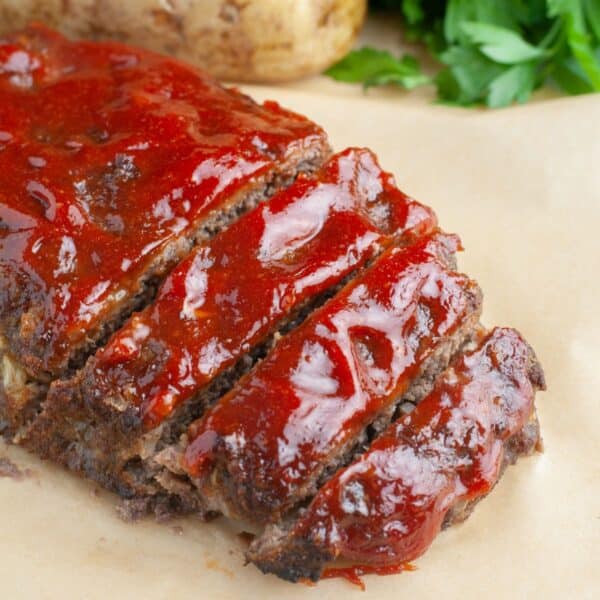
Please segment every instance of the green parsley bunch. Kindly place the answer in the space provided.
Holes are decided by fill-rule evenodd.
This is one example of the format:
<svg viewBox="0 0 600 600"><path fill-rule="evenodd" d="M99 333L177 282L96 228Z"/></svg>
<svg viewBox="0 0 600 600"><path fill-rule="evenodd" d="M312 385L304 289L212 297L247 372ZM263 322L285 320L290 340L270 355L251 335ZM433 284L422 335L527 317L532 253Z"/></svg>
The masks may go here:
<svg viewBox="0 0 600 600"><path fill-rule="evenodd" d="M379 0L374 7L396 10L403 16L406 25L405 34L410 41L423 42L442 65L437 74L431 78L423 72L418 61L411 55L397 57L388 52L367 47L353 51L326 72L329 76L340 81L363 83L365 87L395 84L407 89L430 83L436 84L439 101L466 106L484 103L490 107L500 107L528 100L533 90L544 84L552 83L568 94L580 94L600 91L600 0Z"/></svg>

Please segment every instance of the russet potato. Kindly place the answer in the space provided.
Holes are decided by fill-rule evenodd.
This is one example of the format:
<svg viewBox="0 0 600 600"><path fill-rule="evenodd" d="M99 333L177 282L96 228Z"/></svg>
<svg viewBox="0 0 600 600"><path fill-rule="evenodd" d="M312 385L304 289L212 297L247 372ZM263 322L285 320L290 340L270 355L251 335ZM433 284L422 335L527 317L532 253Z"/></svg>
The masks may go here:
<svg viewBox="0 0 600 600"><path fill-rule="evenodd" d="M173 55L202 67L221 79L250 82L274 82L290 80L320 72L342 57L350 48L362 23L366 10L367 0L0 0L0 33L20 28L33 20L39 20L75 38L114 39Z"/></svg>

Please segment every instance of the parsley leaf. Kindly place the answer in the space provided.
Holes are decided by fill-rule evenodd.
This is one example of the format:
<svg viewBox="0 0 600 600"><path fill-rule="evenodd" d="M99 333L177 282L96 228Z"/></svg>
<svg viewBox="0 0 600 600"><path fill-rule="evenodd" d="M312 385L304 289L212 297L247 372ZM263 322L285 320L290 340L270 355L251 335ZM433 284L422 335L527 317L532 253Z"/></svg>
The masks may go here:
<svg viewBox="0 0 600 600"><path fill-rule="evenodd" d="M474 47L452 46L444 53L440 57L443 62L448 65L448 69L441 72L436 79L440 99L447 102L463 105L471 105L485 97L485 93L492 81L502 73L503 67L494 63L479 52Z"/></svg>
<svg viewBox="0 0 600 600"><path fill-rule="evenodd" d="M597 42L600 42L600 2L597 0L583 0L583 4L584 12L589 24L590 28L593 33L595 37Z"/></svg>
<svg viewBox="0 0 600 600"><path fill-rule="evenodd" d="M372 8L395 10L405 18L405 38L423 43L440 64L438 72L431 77L423 73L417 61L411 56L397 57L388 52L367 48L354 51L326 72L329 76L342 81L363 83L365 87L393 84L409 89L432 82L436 84L439 101L465 106L483 103L490 107L499 107L527 101L534 90L542 84L553 84L568 94L579 94L600 91L600 0L372 0Z"/></svg>
<svg viewBox="0 0 600 600"><path fill-rule="evenodd" d="M517 33L505 28L484 23L470 22L464 22L460 25L470 42L478 45L482 53L493 61L503 64L512 64L528 61L543 56L544 51L528 43Z"/></svg>
<svg viewBox="0 0 600 600"><path fill-rule="evenodd" d="M411 25L415 25L422 21L424 17L424 12L420 0L403 0L402 5L403 12L407 22Z"/></svg>
<svg viewBox="0 0 600 600"><path fill-rule="evenodd" d="M536 75L535 64L530 62L514 65L505 71L491 82L486 99L487 106L494 108L505 106L515 101L522 103L528 100L534 88Z"/></svg>
<svg viewBox="0 0 600 600"><path fill-rule="evenodd" d="M568 43L573 55L585 73L595 91L600 91L600 66L592 47L592 37L588 34L584 18L583 5L582 0L548 0L550 16L556 16L563 19Z"/></svg>
<svg viewBox="0 0 600 600"><path fill-rule="evenodd" d="M430 78L422 73L421 69L416 59L410 55L406 55L399 59L394 57L390 52L369 48L363 48L351 52L343 59L326 72L332 78L340 81L351 82L362 82L365 88L377 85L396 84L405 88L410 89L431 82Z"/></svg>
<svg viewBox="0 0 600 600"><path fill-rule="evenodd" d="M576 95L590 93L594 91L585 74L577 62L571 57L560 62L555 65L551 75L552 80L565 92L572 95Z"/></svg>

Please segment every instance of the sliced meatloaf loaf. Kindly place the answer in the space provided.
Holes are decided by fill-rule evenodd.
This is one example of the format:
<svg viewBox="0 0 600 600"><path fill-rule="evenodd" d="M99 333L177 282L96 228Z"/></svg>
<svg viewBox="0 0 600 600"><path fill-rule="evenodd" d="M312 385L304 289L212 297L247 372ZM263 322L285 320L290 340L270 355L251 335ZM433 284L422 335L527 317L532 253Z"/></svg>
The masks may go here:
<svg viewBox="0 0 600 600"><path fill-rule="evenodd" d="M347 279L390 244L407 244L437 227L434 213L398 191L390 175L382 171L369 150L349 149L330 159L315 177L299 177L294 184L246 214L228 228L197 248L167 276L154 303L132 317L73 378L53 384L40 414L21 441L40 454L82 471L127 497L156 496L158 511L173 510L165 505L164 490L154 479L159 465L153 461L156 454L177 441L188 425L222 394L269 348L275 338L295 325Z"/></svg>
<svg viewBox="0 0 600 600"><path fill-rule="evenodd" d="M458 237L441 232L433 212L402 193L369 150L351 148L332 157L325 133L309 120L270 103L260 104L171 59L115 43L71 42L38 24L0 41L0 435L92 478L123 496L130 512L222 514L265 527L246 554L260 569L289 580L319 579L327 562L342 558L364 569L395 570L425 551L441 528L464 519L497 482L506 466L540 445L533 396L544 387L543 373L530 347L514 329L484 330L479 323L483 295L474 281L457 271L455 253L462 248Z"/></svg>
<svg viewBox="0 0 600 600"><path fill-rule="evenodd" d="M459 242L457 237L435 232L404 248L392 248L292 332L282 339L265 359L189 429L189 441L180 460L207 509L263 523L274 521L315 492L320 484L365 441L370 429L379 430L389 422L398 404L407 401L417 402L429 391L437 375L446 367L452 355L470 338L480 315L481 295L476 283L451 269Z"/></svg>
<svg viewBox="0 0 600 600"><path fill-rule="evenodd" d="M361 564L382 566L400 564L420 556L429 546L441 528L464 519L477 501L491 491L507 465L515 462L519 456L531 453L539 445L539 430L534 404L535 392L545 387L543 373L531 348L515 330L495 329L481 340L476 348L459 357L440 379L431 393L409 414L396 421L352 464L336 473L319 491L307 508L302 510L295 520L268 527L264 534L251 545L248 556L262 571L274 573L288 580L319 579L325 563L339 557Z"/></svg>
<svg viewBox="0 0 600 600"><path fill-rule="evenodd" d="M302 171L313 171L330 152L326 136L316 124L271 102L260 105L241 93L223 87L196 70L171 59L115 43L71 42L38 24L0 40L0 346L0 429L11 433L31 417L48 381L71 372L125 317L151 297L157 283L196 241L210 236Z"/></svg>

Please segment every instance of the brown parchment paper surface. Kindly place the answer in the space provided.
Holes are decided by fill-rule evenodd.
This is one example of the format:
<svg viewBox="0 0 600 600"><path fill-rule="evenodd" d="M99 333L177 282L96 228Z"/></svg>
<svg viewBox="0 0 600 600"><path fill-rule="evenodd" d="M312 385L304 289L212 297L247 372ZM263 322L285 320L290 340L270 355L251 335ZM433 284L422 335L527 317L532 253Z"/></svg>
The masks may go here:
<svg viewBox="0 0 600 600"><path fill-rule="evenodd" d="M0 455L29 471L20 481L0 476L0 597L12 600L33 598L256 599L411 598L600 598L600 260L600 96L545 100L501 111L467 110L436 106L419 97L382 93L365 97L358 90L340 92L338 84L249 89L259 99L270 97L315 119L328 130L336 150L352 144L374 148L385 168L394 172L401 188L436 210L445 229L461 234L466 251L460 256L460 268L478 280L484 291L484 323L518 327L535 348L546 372L549 390L537 398L546 451L509 469L501 482L467 522L441 534L426 555L416 561L417 571L390 577L368 577L366 594L343 581L324 581L315 587L287 584L243 565L243 543L234 533L240 529L221 518L206 525L191 518L163 525L151 522L125 524L114 513L115 498L91 484L28 455L21 450L0 445Z"/></svg>

